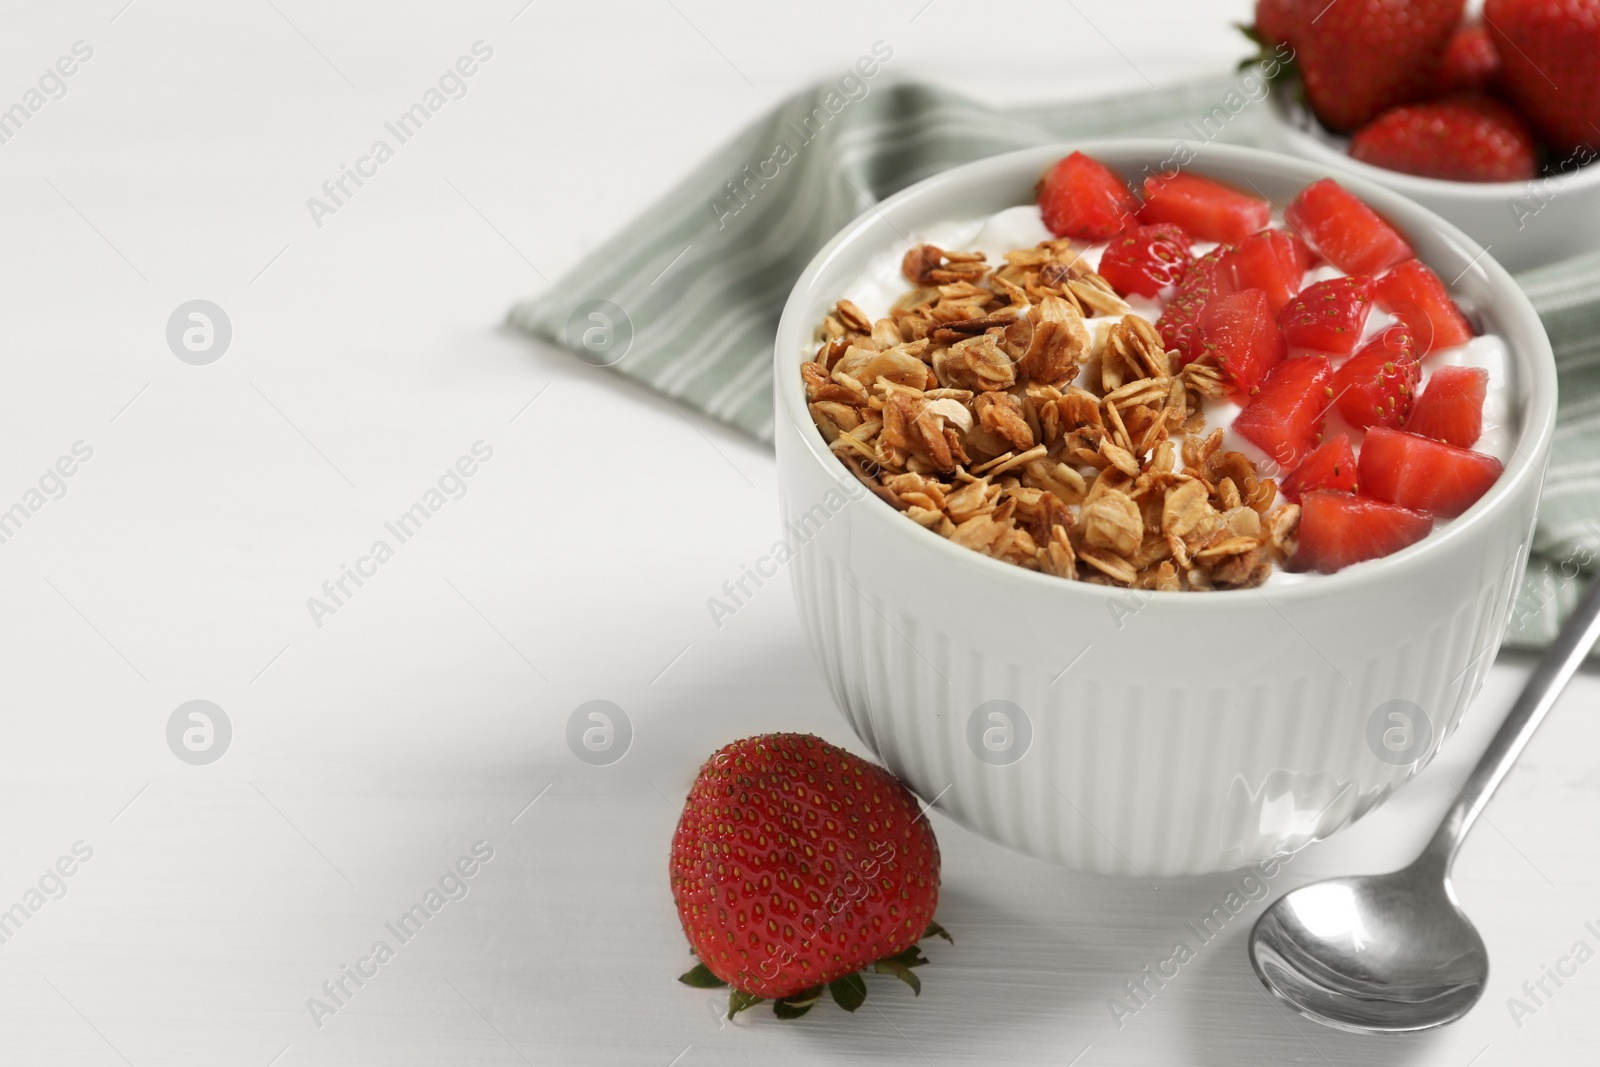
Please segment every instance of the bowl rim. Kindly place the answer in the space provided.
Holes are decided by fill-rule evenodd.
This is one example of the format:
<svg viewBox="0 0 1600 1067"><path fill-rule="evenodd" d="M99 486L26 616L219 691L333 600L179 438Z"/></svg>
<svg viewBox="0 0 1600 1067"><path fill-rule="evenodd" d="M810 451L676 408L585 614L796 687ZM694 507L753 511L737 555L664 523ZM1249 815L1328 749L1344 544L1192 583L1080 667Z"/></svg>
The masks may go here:
<svg viewBox="0 0 1600 1067"><path fill-rule="evenodd" d="M781 316L774 344L774 379L779 422L787 421L808 457L847 498L872 501L872 506L856 510L867 522L881 523L954 566L972 567L1020 595L1040 594L1102 602L1147 596L1175 611L1246 610L1264 599L1273 607L1354 592L1389 581L1392 574L1421 567L1445 547L1461 542L1491 522L1528 480L1544 477L1532 458L1547 451L1554 429L1557 387L1553 352L1537 312L1507 271L1470 237L1428 209L1357 174L1340 178L1349 190L1409 231L1425 225L1475 256L1464 270L1486 273L1502 335L1523 333L1523 343L1507 343L1525 415L1505 470L1488 493L1448 526L1391 555L1272 589L1269 598L1266 586L1230 590L1190 591L1135 590L1062 579L998 560L956 544L882 505L831 452L810 418L798 372L804 339L812 336L817 324L799 321L821 275L837 257L854 251L883 222L894 228L890 214L944 186L1016 179L1019 173L1042 173L1051 163L1074 150L1103 159L1115 171L1131 170L1135 160L1158 164L1172 154L1169 143L1147 138L1115 138L1053 143L987 157L937 173L866 209L817 252L792 289ZM1211 144L1186 168L1197 174L1207 173L1206 161L1216 159L1255 166L1310 183L1328 175L1313 162L1248 147ZM873 252L892 247L879 236L873 238Z"/></svg>
<svg viewBox="0 0 1600 1067"><path fill-rule="evenodd" d="M1600 185L1600 158L1558 175L1537 175L1533 178L1514 181L1477 182L1432 178L1379 167L1357 159L1318 138L1304 128L1303 122L1316 122L1309 109L1290 92L1275 86L1269 96L1267 117L1305 158L1337 166L1376 183L1416 195L1451 199L1473 203L1491 203L1525 195L1530 185L1559 182L1561 189L1569 192Z"/></svg>

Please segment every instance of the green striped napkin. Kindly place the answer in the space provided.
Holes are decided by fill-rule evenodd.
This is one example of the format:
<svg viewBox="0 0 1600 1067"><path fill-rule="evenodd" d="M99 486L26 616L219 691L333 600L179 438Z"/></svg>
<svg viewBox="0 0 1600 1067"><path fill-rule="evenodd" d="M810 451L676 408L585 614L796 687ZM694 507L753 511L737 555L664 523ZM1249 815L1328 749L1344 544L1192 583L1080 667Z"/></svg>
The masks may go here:
<svg viewBox="0 0 1600 1067"><path fill-rule="evenodd" d="M805 266L830 236L871 205L932 174L984 156L1061 140L1120 134L1259 144L1261 104L1236 79L1214 78L1106 99L1001 111L927 84L853 78L848 96L831 82L791 98L717 152L649 210L538 297L512 308L510 322L530 334L564 345L590 364L607 366L766 442L773 436L772 343L785 298ZM1514 613L1506 644L1531 648L1547 644L1581 593L1580 580L1600 553L1600 257L1598 252L1518 276L1549 330L1558 363L1561 401L1556 436L1528 578ZM1219 129L1216 107L1231 91L1242 104Z"/></svg>

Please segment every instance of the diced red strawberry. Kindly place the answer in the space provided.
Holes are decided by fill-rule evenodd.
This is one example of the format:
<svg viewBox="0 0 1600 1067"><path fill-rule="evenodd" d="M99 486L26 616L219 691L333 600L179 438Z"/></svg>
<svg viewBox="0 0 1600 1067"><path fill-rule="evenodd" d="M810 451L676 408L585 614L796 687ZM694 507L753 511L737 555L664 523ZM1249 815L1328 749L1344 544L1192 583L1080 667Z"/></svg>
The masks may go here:
<svg viewBox="0 0 1600 1067"><path fill-rule="evenodd" d="M1201 313L1199 324L1202 343L1224 375L1237 391L1248 395L1273 367L1284 359L1287 349L1273 315L1266 295L1261 289L1249 289L1219 297L1209 302Z"/></svg>
<svg viewBox="0 0 1600 1067"><path fill-rule="evenodd" d="M1409 432L1463 448L1471 448L1482 435L1483 407L1486 398L1488 375L1487 370L1475 367L1443 366L1434 370L1416 404L1406 428Z"/></svg>
<svg viewBox="0 0 1600 1067"><path fill-rule="evenodd" d="M1397 430L1377 426L1367 433L1358 460L1358 475L1363 492L1377 499L1444 517L1458 516L1485 494L1503 472L1503 463L1495 457Z"/></svg>
<svg viewBox="0 0 1600 1067"><path fill-rule="evenodd" d="M1147 224L1167 222L1179 225L1197 240L1236 243L1270 223L1271 206L1268 201L1241 192L1215 181L1182 172L1166 177L1149 176L1144 183L1145 202L1139 213L1140 220Z"/></svg>
<svg viewBox="0 0 1600 1067"><path fill-rule="evenodd" d="M1406 241L1372 209L1332 179L1325 178L1314 183L1301 192L1285 211L1286 221L1299 232L1309 245L1334 265L1348 274L1374 274L1415 255Z"/></svg>
<svg viewBox="0 0 1600 1067"><path fill-rule="evenodd" d="M1280 312L1278 319L1286 341L1291 347L1308 349L1334 356L1349 355L1359 342L1373 301L1373 281L1366 275L1349 275L1315 283L1305 289Z"/></svg>
<svg viewBox="0 0 1600 1067"><path fill-rule="evenodd" d="M1357 491L1357 460L1348 435L1342 433L1320 445L1283 481L1280 488L1285 498L1298 502L1303 494L1316 490L1330 490L1353 493Z"/></svg>
<svg viewBox="0 0 1600 1067"><path fill-rule="evenodd" d="M1423 539L1431 531L1432 519L1428 514L1341 491L1317 490L1308 492L1302 497L1297 549L1287 562L1287 569L1294 572L1314 571L1330 574L1352 564L1389 555Z"/></svg>
<svg viewBox="0 0 1600 1067"><path fill-rule="evenodd" d="M1057 236L1099 241L1109 238L1128 224L1139 210L1139 202L1119 177L1102 163L1080 152L1074 152L1058 162L1041 181L1038 190L1038 200L1045 225Z"/></svg>
<svg viewBox="0 0 1600 1067"><path fill-rule="evenodd" d="M1165 286L1176 284L1193 258L1190 252L1190 238L1180 227L1168 223L1149 226L1133 225L1112 237L1099 262L1098 273L1120 293L1156 297Z"/></svg>
<svg viewBox="0 0 1600 1067"><path fill-rule="evenodd" d="M1204 350L1199 327L1199 317L1210 300L1232 293L1232 287L1220 268L1220 261L1228 250L1224 245L1194 260L1181 275L1176 291L1164 309L1156 324L1166 349L1179 351L1184 365L1201 356Z"/></svg>
<svg viewBox="0 0 1600 1067"><path fill-rule="evenodd" d="M1276 315L1300 290L1309 251L1301 240L1288 230L1266 229L1246 237L1236 249L1224 256L1223 266L1236 290L1259 289L1266 294L1271 311Z"/></svg>
<svg viewBox="0 0 1600 1067"><path fill-rule="evenodd" d="M1376 426L1399 427L1405 424L1411 413L1420 376L1410 332L1403 324L1385 329L1335 371L1333 385L1341 415L1354 426L1361 428Z"/></svg>
<svg viewBox="0 0 1600 1067"><path fill-rule="evenodd" d="M1408 259L1378 278L1374 286L1374 295L1380 307L1406 322L1413 332L1419 358L1432 351L1462 344L1472 338L1473 330L1434 272L1418 260Z"/></svg>
<svg viewBox="0 0 1600 1067"><path fill-rule="evenodd" d="M1285 470L1294 470L1318 443L1327 411L1331 405L1333 373L1329 359L1320 355L1285 359L1273 368L1259 386L1257 392L1234 420L1233 429L1263 450Z"/></svg>
<svg viewBox="0 0 1600 1067"><path fill-rule="evenodd" d="M1302 272L1309 270L1314 266L1321 262L1321 258L1312 250L1300 236L1292 230L1285 229L1277 232L1285 234L1293 251Z"/></svg>

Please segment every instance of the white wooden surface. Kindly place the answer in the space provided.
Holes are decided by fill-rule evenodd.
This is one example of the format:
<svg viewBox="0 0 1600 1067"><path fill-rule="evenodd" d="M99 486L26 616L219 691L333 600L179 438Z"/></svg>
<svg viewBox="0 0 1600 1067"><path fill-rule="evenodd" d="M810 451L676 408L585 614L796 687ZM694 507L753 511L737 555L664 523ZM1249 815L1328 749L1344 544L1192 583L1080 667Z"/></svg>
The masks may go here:
<svg viewBox="0 0 1600 1067"><path fill-rule="evenodd" d="M903 1063L908 1064L1577 1064L1594 1060L1600 963L1588 962L1518 1027L1505 1002L1600 924L1599 676L1580 676L1461 857L1458 892L1492 948L1494 974L1482 1007L1448 1032L1404 1040L1356 1040L1283 1015L1255 988L1241 946L1256 903L1119 1029L1106 1001L1229 892L1228 876L1149 884L1082 877L1004 852L935 816L946 861L940 916L958 942L933 946L922 997L882 982L856 1018L826 1006L796 1026L757 1013L723 1026L712 998L672 981L688 960L666 887L666 852L679 798L704 755L738 734L799 728L852 744L807 657L787 587L775 583L718 630L703 604L777 535L771 456L760 447L498 326L504 311L619 226L734 128L809 79L840 71L877 38L893 43L897 72L940 76L997 101L1089 94L1216 69L1241 53L1226 25L1246 4L1013 4L983 12L948 0L765 6L693 0L439 4L75 0L9 8L0 49L6 107L80 39L94 54L0 151L6 227L0 266L0 508L8 507L80 439L94 454L1 548L0 909L58 886L0 947L0 1063L114 1065ZM1398 863L1420 842L1526 673L1527 662L1501 660L1469 721L1442 759L1365 823L1291 862L1271 888ZM304 205L478 39L494 49L467 87L318 229ZM305 605L478 440L494 457L320 628ZM597 697L625 708L636 737L621 763L586 767L563 739L569 713ZM163 337L172 309L195 297L220 304L234 327L230 350L209 367L180 363ZM197 697L222 706L235 731L227 755L207 767L179 762L164 737L173 709ZM406 944L385 930L481 840L494 854ZM382 938L395 952L318 1027L306 1003ZM94 853L58 883L44 874L79 841Z"/></svg>

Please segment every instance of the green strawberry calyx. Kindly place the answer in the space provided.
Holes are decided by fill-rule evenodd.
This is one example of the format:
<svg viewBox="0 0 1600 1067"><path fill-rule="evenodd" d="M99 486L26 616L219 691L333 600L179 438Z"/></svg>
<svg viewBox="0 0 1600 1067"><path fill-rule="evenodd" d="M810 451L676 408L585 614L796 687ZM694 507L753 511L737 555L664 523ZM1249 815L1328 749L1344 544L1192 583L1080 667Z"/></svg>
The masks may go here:
<svg viewBox="0 0 1600 1067"><path fill-rule="evenodd" d="M1274 42L1260 33L1255 26L1234 22L1233 26L1247 38L1258 51L1239 61L1236 70L1241 73L1259 67L1269 84L1297 84L1301 78L1295 50L1285 42Z"/></svg>
<svg viewBox="0 0 1600 1067"><path fill-rule="evenodd" d="M868 992L865 977L868 972L893 976L908 985L916 996L920 994L921 982L913 969L930 962L921 952L920 940L938 936L953 944L952 936L937 922L930 922L919 941L897 954L878 960L855 972L772 1001L774 1013L779 1019L794 1019L804 1016L820 1001L825 991L843 1010L854 1013L865 1001ZM729 988L728 1019L732 1018L767 999L733 987L712 973L704 963L698 963L680 977L678 981L695 988Z"/></svg>

